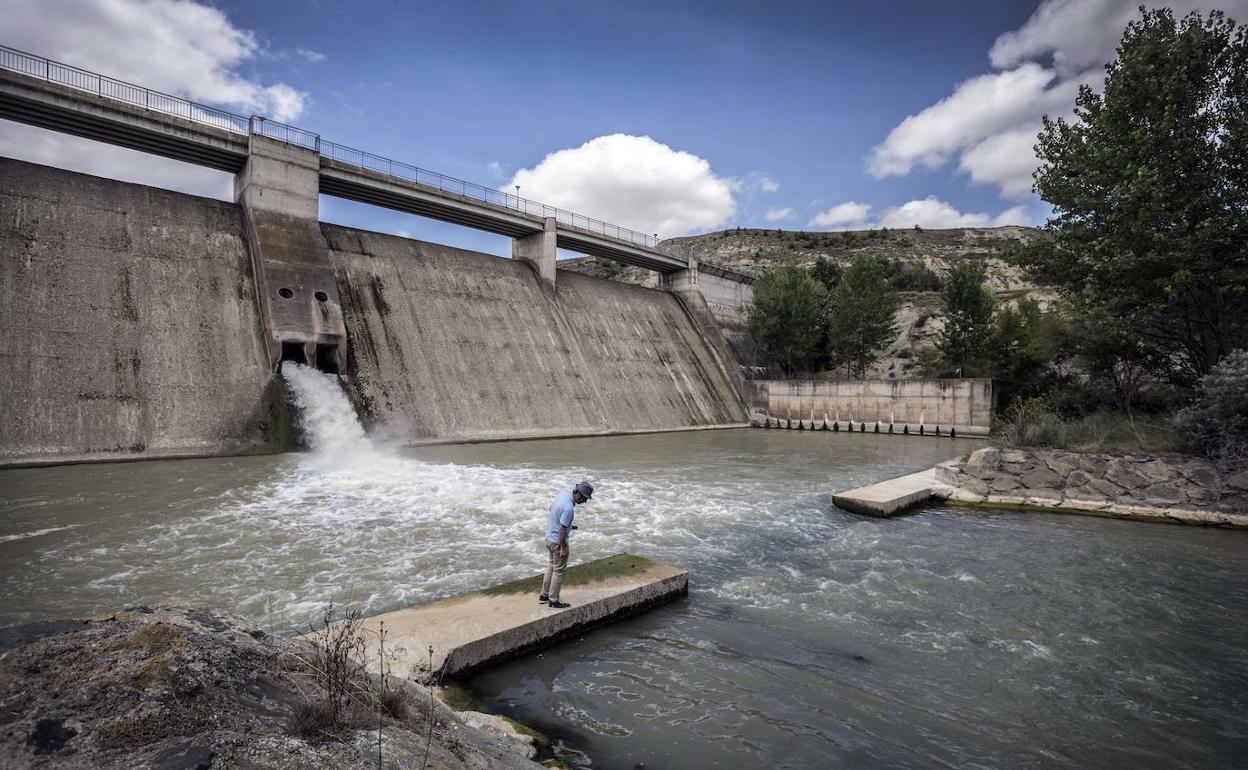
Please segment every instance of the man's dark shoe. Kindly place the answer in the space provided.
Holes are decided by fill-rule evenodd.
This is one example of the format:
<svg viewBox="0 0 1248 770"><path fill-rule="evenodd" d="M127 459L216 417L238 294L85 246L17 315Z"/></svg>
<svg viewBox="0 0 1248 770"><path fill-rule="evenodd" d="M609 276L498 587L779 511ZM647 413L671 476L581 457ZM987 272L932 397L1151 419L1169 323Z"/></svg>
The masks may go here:
<svg viewBox="0 0 1248 770"><path fill-rule="evenodd" d="M547 603L549 601L549 597L544 595L540 595L538 601L543 604Z"/></svg>
<svg viewBox="0 0 1248 770"><path fill-rule="evenodd" d="M554 609L563 609L572 606L568 603L556 600L553 601L549 601L548 606Z"/></svg>

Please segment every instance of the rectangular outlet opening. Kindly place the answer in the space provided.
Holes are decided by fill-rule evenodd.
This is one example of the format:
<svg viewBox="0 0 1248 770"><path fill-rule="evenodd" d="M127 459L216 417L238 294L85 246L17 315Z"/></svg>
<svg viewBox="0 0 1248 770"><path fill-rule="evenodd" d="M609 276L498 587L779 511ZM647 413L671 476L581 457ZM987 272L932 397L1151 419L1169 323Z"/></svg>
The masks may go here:
<svg viewBox="0 0 1248 770"><path fill-rule="evenodd" d="M336 375L340 373L337 344L318 344L316 348L316 368L324 372Z"/></svg>
<svg viewBox="0 0 1248 770"><path fill-rule="evenodd" d="M282 341L280 362L291 361L304 365L308 364L303 342L295 341Z"/></svg>

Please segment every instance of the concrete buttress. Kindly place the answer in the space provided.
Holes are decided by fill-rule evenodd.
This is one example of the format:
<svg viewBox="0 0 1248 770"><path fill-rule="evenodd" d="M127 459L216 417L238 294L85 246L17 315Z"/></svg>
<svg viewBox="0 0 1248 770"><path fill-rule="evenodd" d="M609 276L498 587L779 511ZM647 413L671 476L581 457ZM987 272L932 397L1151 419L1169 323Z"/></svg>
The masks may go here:
<svg viewBox="0 0 1248 770"><path fill-rule="evenodd" d="M543 284L553 292L555 286L556 270L556 218L549 217L544 220L544 230L522 238L513 238L512 258L528 263L536 272Z"/></svg>
<svg viewBox="0 0 1248 770"><path fill-rule="evenodd" d="M335 275L318 222L319 153L253 133L250 138L248 161L235 179L235 197L244 212L260 311L266 327L265 339L270 365L277 366L282 359L295 359L337 374L346 357L346 335Z"/></svg>

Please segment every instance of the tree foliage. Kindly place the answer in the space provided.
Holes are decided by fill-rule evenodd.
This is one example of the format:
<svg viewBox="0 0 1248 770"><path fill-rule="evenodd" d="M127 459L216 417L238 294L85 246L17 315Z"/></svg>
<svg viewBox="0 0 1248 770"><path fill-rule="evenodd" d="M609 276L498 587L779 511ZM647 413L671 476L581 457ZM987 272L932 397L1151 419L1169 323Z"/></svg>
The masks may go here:
<svg viewBox="0 0 1248 770"><path fill-rule="evenodd" d="M1197 399L1178 415L1178 424L1191 448L1212 457L1229 472L1248 469L1248 351L1239 350L1231 353L1200 381Z"/></svg>
<svg viewBox="0 0 1248 770"><path fill-rule="evenodd" d="M827 293L823 285L802 268L794 265L784 265L767 272L754 283L754 298L746 320L750 336L767 360L787 374L812 371L819 362L823 337L824 311Z"/></svg>
<svg viewBox="0 0 1248 770"><path fill-rule="evenodd" d="M828 310L827 345L828 358L832 365L845 365L847 377L863 377L868 366L878 358L879 354L896 336L893 321L897 295L889 282L890 269L888 264L875 256L859 256L854 258L842 274L830 299Z"/></svg>
<svg viewBox="0 0 1248 770"><path fill-rule="evenodd" d="M1035 190L1055 208L1047 228L1055 237L1019 253L1017 259L1039 280L1077 294L1094 319L1118 326L1111 338L1133 337L1151 348L1150 352L1129 351L1170 381L1190 383L1211 371L1232 349L1248 345L1248 79L1248 31L1215 12L1206 17L1194 13L1177 22L1168 9L1146 11L1126 28L1114 62L1107 66L1103 96L1085 85L1079 89L1073 121L1045 118L1036 149L1042 163L1035 175Z"/></svg>
<svg viewBox="0 0 1248 770"><path fill-rule="evenodd" d="M951 374L967 377L985 373L987 347L996 301L983 285L986 270L983 262L964 260L956 265L946 277L942 291L945 307L945 324L936 344Z"/></svg>

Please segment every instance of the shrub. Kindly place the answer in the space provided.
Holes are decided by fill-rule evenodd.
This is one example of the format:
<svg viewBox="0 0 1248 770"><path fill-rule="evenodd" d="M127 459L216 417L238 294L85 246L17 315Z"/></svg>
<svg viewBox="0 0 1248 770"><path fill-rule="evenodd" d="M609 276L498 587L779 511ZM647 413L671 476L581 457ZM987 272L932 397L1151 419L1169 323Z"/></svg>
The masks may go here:
<svg viewBox="0 0 1248 770"><path fill-rule="evenodd" d="M1248 467L1248 350L1235 350L1201 379L1196 399L1193 403L1179 412L1176 421L1188 449L1211 458L1227 471L1237 471Z"/></svg>

